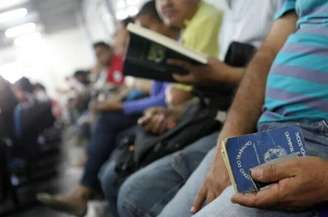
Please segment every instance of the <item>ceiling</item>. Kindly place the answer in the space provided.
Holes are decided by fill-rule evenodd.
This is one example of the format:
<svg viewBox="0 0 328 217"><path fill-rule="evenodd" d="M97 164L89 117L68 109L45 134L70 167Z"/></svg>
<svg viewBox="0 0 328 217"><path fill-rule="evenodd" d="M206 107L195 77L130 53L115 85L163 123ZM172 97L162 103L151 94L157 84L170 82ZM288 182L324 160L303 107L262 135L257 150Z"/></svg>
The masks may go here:
<svg viewBox="0 0 328 217"><path fill-rule="evenodd" d="M78 25L79 19L78 15L81 9L82 0L0 0L0 17L2 12L10 11L14 9L21 8L25 8L28 10L28 14L23 18L1 23L0 24L0 48L11 46L13 42L13 40L6 37L4 33L6 29L26 23L31 22L35 22L41 29L42 33L50 34L56 32L66 29L71 28ZM6 7L5 3L2 8L2 2L16 3L15 5Z"/></svg>

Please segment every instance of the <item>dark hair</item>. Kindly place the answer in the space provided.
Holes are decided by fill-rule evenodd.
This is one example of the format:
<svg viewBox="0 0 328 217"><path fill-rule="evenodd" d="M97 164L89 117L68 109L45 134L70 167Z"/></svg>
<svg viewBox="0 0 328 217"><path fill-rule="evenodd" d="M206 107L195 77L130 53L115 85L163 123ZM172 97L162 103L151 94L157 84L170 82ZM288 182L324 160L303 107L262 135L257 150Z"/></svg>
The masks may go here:
<svg viewBox="0 0 328 217"><path fill-rule="evenodd" d="M136 17L143 16L149 16L160 21L161 21L161 19L156 9L156 5L154 0L153 0L146 2L141 8L139 12L136 16Z"/></svg>
<svg viewBox="0 0 328 217"><path fill-rule="evenodd" d="M22 78L17 81L16 81L14 85L18 88L25 92L32 93L33 93L34 88L32 84L28 78L24 77L22 77Z"/></svg>
<svg viewBox="0 0 328 217"><path fill-rule="evenodd" d="M38 89L42 90L46 92L46 87L42 84L38 82L34 84L34 90L38 90Z"/></svg>
<svg viewBox="0 0 328 217"><path fill-rule="evenodd" d="M94 49L102 47L102 48L111 49L111 46L107 43L103 41L100 41L93 43L93 47Z"/></svg>
<svg viewBox="0 0 328 217"><path fill-rule="evenodd" d="M89 71L85 70L78 70L74 72L73 77L76 77L74 78L81 76L86 77L91 73Z"/></svg>
<svg viewBox="0 0 328 217"><path fill-rule="evenodd" d="M90 72L91 71L85 70L78 70L74 72L73 77L83 84L86 85L88 85L90 82L89 78Z"/></svg>

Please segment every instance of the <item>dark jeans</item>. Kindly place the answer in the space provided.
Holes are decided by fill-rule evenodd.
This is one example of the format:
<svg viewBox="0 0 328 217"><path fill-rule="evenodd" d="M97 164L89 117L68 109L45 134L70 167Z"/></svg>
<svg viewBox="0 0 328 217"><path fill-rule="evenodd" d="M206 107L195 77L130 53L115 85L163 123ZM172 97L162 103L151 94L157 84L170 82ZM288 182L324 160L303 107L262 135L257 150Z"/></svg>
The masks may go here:
<svg viewBox="0 0 328 217"><path fill-rule="evenodd" d="M137 115L126 115L121 112L104 112L98 116L96 121L93 126L91 134L91 139L89 144L87 148L87 160L81 182L82 185L96 190L100 187L98 177L98 173L101 167L106 161L116 146L116 137L123 131L135 125L139 116Z"/></svg>

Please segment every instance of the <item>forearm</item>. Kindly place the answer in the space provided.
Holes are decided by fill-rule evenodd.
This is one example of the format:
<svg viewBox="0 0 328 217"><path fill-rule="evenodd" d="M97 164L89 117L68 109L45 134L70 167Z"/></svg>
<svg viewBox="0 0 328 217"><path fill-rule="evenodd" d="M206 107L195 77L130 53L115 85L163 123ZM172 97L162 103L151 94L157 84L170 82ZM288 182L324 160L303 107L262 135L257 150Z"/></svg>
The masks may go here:
<svg viewBox="0 0 328 217"><path fill-rule="evenodd" d="M245 69L246 68L234 67L230 66L225 64L220 68L222 69L215 70L216 73L214 74L212 79L217 82L224 82L224 84L235 86L239 85L244 75Z"/></svg>
<svg viewBox="0 0 328 217"><path fill-rule="evenodd" d="M165 97L165 93L161 93L161 94L154 96L147 97L139 100L124 102L122 107L125 114L130 114L141 113L148 109L148 108L155 107L164 107L166 106Z"/></svg>
<svg viewBox="0 0 328 217"><path fill-rule="evenodd" d="M267 38L247 68L230 110L224 126L219 138L219 147L222 140L228 137L246 134L254 131L258 120L261 114L262 107L264 102L264 98L266 82L271 66L276 56L285 43L289 35L295 31L297 17L295 13L290 13L275 22Z"/></svg>
<svg viewBox="0 0 328 217"><path fill-rule="evenodd" d="M275 53L267 51L264 47L264 51L259 51L250 66L247 70L238 90L234 101L229 112L228 116L223 129L220 135L219 141L222 141L224 138L253 132L255 130L256 124L261 114L262 106L263 106L265 89L266 81L271 65L275 57Z"/></svg>
<svg viewBox="0 0 328 217"><path fill-rule="evenodd" d="M106 102L105 102L101 105L99 105L99 110L102 111L108 112L113 111L122 111L123 107L123 106L122 102L118 101L108 101Z"/></svg>

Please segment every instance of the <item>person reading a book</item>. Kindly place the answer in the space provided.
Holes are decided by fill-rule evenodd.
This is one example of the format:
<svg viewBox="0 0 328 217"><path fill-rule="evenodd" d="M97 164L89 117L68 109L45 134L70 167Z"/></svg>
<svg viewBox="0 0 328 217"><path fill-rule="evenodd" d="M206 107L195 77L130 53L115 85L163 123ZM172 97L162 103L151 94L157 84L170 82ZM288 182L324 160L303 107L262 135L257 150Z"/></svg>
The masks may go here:
<svg viewBox="0 0 328 217"><path fill-rule="evenodd" d="M328 183L327 185L328 146L327 101L328 97L327 80L328 65L324 54L328 49L327 25L328 21L328 2L321 0L285 0L265 41L248 67L235 98L222 131L218 139L217 148L209 153L179 192L165 209L161 216L182 216L207 217L211 216L230 217L269 217L273 216L286 217L303 217L326 216L326 210ZM261 131L295 125L301 127L306 141L306 149L308 157L302 157L289 159L273 164L261 166L252 170L251 175L255 180L272 184L256 193L240 194L234 194L230 185L230 181L220 151L222 142L225 138Z"/></svg>
<svg viewBox="0 0 328 217"><path fill-rule="evenodd" d="M118 208L121 216L127 217L132 216L156 216L161 212L161 216L165 217L172 216L179 216L184 212L174 212L178 207L190 214L190 207L182 202L174 200L163 211L162 210L175 195L185 183L209 150L215 147L217 139L218 132L213 132L212 134L200 139L182 150L168 156L153 163L134 174L125 182L120 191L118 201ZM267 1L255 0L248 0L238 1L230 1L230 7L225 16L219 38L227 39L221 44L224 49L222 49L220 56L228 56L228 50L233 50L237 53L244 53L243 46L236 49L227 49L234 42L239 42L240 44L251 45L258 48L266 36L272 25L272 18L282 1L273 0ZM164 108L154 108L147 111L140 122L146 130L160 134L175 127L180 121L180 116L170 113L172 111ZM249 24L256 21L260 21L256 27L250 29ZM233 58L239 60L246 57L238 55ZM253 56L253 52L251 52L247 57ZM147 200L142 200L139 198L147 198ZM220 92L218 87L215 91ZM214 81L210 83L216 85ZM155 184L153 180L158 180ZM253 14L257 14L256 18Z"/></svg>
<svg viewBox="0 0 328 217"><path fill-rule="evenodd" d="M87 210L87 203L100 189L100 184L98 178L98 174L101 167L107 160L116 146L116 138L118 134L135 125L142 112L148 108L156 106L166 106L165 93L168 84L164 82L154 81L152 87L151 91L149 96L141 99L127 101L115 100L107 100L95 103L91 106L97 117L92 130L90 143L87 148L87 160L83 170L83 174L79 184L74 187L72 191L66 194L51 195L47 194L39 194L38 199L44 204L52 208L78 216L84 216ZM145 4L136 17L136 21L142 25L148 25L152 28L160 29L161 33L169 36L176 35L176 30L165 27L163 23L163 29L159 26L161 22L159 16L153 13L155 6L153 2L149 2ZM99 59L105 59L105 57Z"/></svg>
<svg viewBox="0 0 328 217"><path fill-rule="evenodd" d="M166 25L176 28L182 29L180 39L181 44L186 47L205 54L210 57L217 57L219 52L218 35L221 27L222 17L222 13L215 9L211 6L200 0L157 0L156 3L159 14ZM168 130L166 121L171 120L168 122L176 121L180 115L181 116L186 104L193 96L192 92L192 87L184 84L176 84L170 86L167 92L167 101L174 109L168 111L160 109L151 109L140 122L148 131L156 134ZM149 115L155 113L158 115ZM159 116L168 118L158 118L161 117Z"/></svg>
<svg viewBox="0 0 328 217"><path fill-rule="evenodd" d="M180 40L182 44L190 48L207 54L210 56L217 56L218 50L218 32L221 24L222 14L217 10L213 8L209 5L201 1L189 0L185 0L181 1L171 1L167 2L176 10L175 16L179 17L173 22L165 22L161 28L157 28L157 31L161 33L164 28L183 29L183 33L181 35ZM189 101L192 96L190 87L185 85L170 85L166 95L167 101L170 106L179 107L187 101ZM100 175L102 178L103 188L109 201L110 207L116 204L115 199L110 199L116 197L115 192L119 189L113 189L111 184L113 181L113 175L116 172L109 166L103 169L104 172ZM211 30L207 31L199 32L198 29L204 27L204 25L210 26ZM149 28L150 25L147 26L147 22L143 22L145 19L140 19L135 23L143 23L142 26ZM196 43L196 38L202 38L202 43ZM159 1L158 0L157 4L164 3Z"/></svg>
<svg viewBox="0 0 328 217"><path fill-rule="evenodd" d="M201 0L156 0L157 9L164 23L168 26L181 29L181 34L179 40L183 46L207 55L211 57L215 57L219 54L218 34L221 28L222 16L223 13ZM181 108L181 104L187 101L193 97L191 93L192 87L180 84L176 84L171 86L169 90L171 101L173 106L177 106Z"/></svg>

